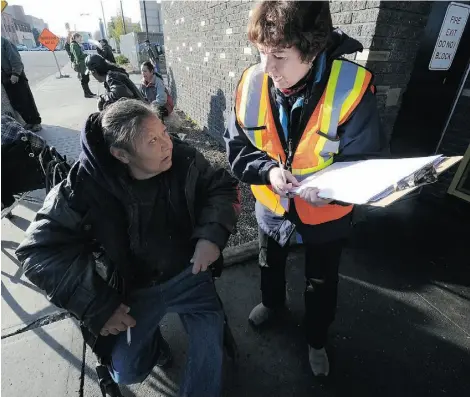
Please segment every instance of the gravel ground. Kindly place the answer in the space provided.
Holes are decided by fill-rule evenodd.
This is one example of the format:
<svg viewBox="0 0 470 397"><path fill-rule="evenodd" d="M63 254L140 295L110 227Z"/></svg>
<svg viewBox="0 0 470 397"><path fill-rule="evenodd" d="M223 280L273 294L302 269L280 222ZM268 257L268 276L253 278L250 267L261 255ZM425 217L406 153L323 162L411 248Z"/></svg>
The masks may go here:
<svg viewBox="0 0 470 397"><path fill-rule="evenodd" d="M180 136L185 141L201 152L212 165L229 170L224 147L212 137L196 126L191 120L187 118L183 112L175 110L171 116L165 121L170 133L185 134ZM236 234L231 236L227 246L235 246L257 239L257 224L254 212L254 199L248 184L240 184L242 200L242 212L239 219L237 228L238 230Z"/></svg>

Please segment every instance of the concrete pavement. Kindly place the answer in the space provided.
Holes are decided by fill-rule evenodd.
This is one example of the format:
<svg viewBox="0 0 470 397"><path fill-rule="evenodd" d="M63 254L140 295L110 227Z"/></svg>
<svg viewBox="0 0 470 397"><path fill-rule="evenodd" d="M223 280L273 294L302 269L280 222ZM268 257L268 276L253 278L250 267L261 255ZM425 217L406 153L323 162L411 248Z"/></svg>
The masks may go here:
<svg viewBox="0 0 470 397"><path fill-rule="evenodd" d="M82 372L83 346L83 339L76 322L68 319L35 329L19 335L13 336L2 341L2 393L6 396L21 396L74 397L79 395L81 385L80 376Z"/></svg>
<svg viewBox="0 0 470 397"><path fill-rule="evenodd" d="M407 211L394 206L394 211L366 211L343 258L341 271L337 321L332 329L329 349L333 372L327 382L317 382L310 373L302 326L303 300L303 254L300 248L291 254L288 265L289 313L272 327L257 331L248 326L247 317L252 307L259 302L259 272L254 261L226 269L217 285L241 353L237 368L227 364L224 395L229 397L250 396L379 396L463 396L470 386L470 327L469 320L470 284L468 262L458 254L455 236L446 240L449 250L436 252L432 239L437 233L430 223L427 227L411 225ZM89 349L85 349L75 322L69 319L62 319L61 312L50 304L44 296L22 276L13 253L23 234L40 205L41 193L36 191L33 199L26 201L13 210L14 219L2 221L2 391L9 397L100 396L94 371L94 358ZM75 77L57 80L52 76L32 87L44 124L43 136L61 152L75 159L78 154L79 131L88 114L95 111L96 101L83 98L79 82ZM175 358L173 367L167 371L155 370L143 384L124 388L125 397L164 396L175 395L184 363L186 339L177 316L168 316L162 330L172 347ZM101 88L93 81L90 88L97 94Z"/></svg>
<svg viewBox="0 0 470 397"><path fill-rule="evenodd" d="M20 53L25 69L26 76L27 76L31 86L35 85L47 77L54 74L58 73L56 62L53 53L46 51L21 51ZM66 51L57 51L55 54L60 67L64 68L69 61Z"/></svg>

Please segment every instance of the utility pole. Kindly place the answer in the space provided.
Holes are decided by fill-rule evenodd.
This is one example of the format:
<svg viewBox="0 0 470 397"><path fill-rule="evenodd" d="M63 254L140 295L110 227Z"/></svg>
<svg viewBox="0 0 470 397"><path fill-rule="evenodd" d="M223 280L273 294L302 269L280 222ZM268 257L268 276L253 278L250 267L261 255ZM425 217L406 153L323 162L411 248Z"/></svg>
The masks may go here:
<svg viewBox="0 0 470 397"><path fill-rule="evenodd" d="M105 37L103 38L107 39L108 37L107 26L104 11L103 2L104 1L100 0L102 12L103 21Z"/></svg>
<svg viewBox="0 0 470 397"><path fill-rule="evenodd" d="M127 34L125 22L123 10L122 0L120 0L121 14L122 22L123 24L124 34Z"/></svg>
<svg viewBox="0 0 470 397"><path fill-rule="evenodd" d="M149 40L148 24L147 17L146 4L146 0L143 0L144 13L145 21L146 35L146 39Z"/></svg>

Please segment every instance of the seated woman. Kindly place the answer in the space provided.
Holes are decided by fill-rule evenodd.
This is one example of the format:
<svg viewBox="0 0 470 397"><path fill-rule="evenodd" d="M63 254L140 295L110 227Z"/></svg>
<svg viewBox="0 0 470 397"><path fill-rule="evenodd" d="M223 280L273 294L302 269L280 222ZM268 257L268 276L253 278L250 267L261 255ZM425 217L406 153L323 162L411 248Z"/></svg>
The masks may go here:
<svg viewBox="0 0 470 397"><path fill-rule="evenodd" d="M150 61L146 61L141 65L142 81L140 88L142 94L146 100L157 108L159 116L162 119L170 114L173 109L173 102L164 84L162 76L156 72L154 66Z"/></svg>
<svg viewBox="0 0 470 397"><path fill-rule="evenodd" d="M95 54L88 56L85 62L87 69L93 76L96 80L103 83L106 90L105 94L100 95L98 103L98 108L100 111L110 104L115 102L122 98L136 99L144 101L145 99L139 90L129 78L129 76L123 68L109 62L99 55Z"/></svg>

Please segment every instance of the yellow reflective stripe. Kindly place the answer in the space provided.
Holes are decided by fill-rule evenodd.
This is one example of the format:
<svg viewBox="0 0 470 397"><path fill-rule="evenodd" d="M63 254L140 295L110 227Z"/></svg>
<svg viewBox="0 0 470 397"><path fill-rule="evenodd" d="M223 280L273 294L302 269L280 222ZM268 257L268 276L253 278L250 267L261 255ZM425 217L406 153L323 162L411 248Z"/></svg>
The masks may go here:
<svg viewBox="0 0 470 397"><path fill-rule="evenodd" d="M267 75L263 75L263 81L260 99L258 118L257 126L265 126L265 122L267 109L267 86L268 80ZM263 141L262 137L265 132L264 130L255 130L254 132L255 142L255 146L263 151Z"/></svg>
<svg viewBox="0 0 470 397"><path fill-rule="evenodd" d="M277 198L274 192L265 185L251 185L251 189L256 199L262 204L276 214L281 216L285 214L286 209L283 208L282 205Z"/></svg>
<svg viewBox="0 0 470 397"><path fill-rule="evenodd" d="M340 120L344 119L344 115L348 112L355 102L359 96L366 77L366 71L364 68L358 67L354 84L353 88L348 96L344 102L340 114Z"/></svg>
<svg viewBox="0 0 470 397"><path fill-rule="evenodd" d="M326 90L325 98L323 106L321 125L320 130L325 133L329 132L329 127L331 119L331 115L333 110L333 106L334 96L342 63L339 61L334 61L332 67Z"/></svg>
<svg viewBox="0 0 470 397"><path fill-rule="evenodd" d="M267 75L264 75L263 78L262 90L261 95L259 111L258 120L258 126L263 126L265 125L265 121L267 108L267 101L268 96L266 95L267 91L268 79Z"/></svg>
<svg viewBox="0 0 470 397"><path fill-rule="evenodd" d="M246 107L248 97L250 84L251 74L252 74L255 67L251 67L245 72L246 76L244 78L244 83L242 89L242 93L240 102L239 117L243 124L245 124L245 118L246 114L247 106Z"/></svg>
<svg viewBox="0 0 470 397"><path fill-rule="evenodd" d="M326 161L322 158L323 161L318 165L314 167L308 168L296 169L292 169L292 174L295 175L299 176L303 176L317 172L324 168L325 168L333 163L333 157L331 157Z"/></svg>

